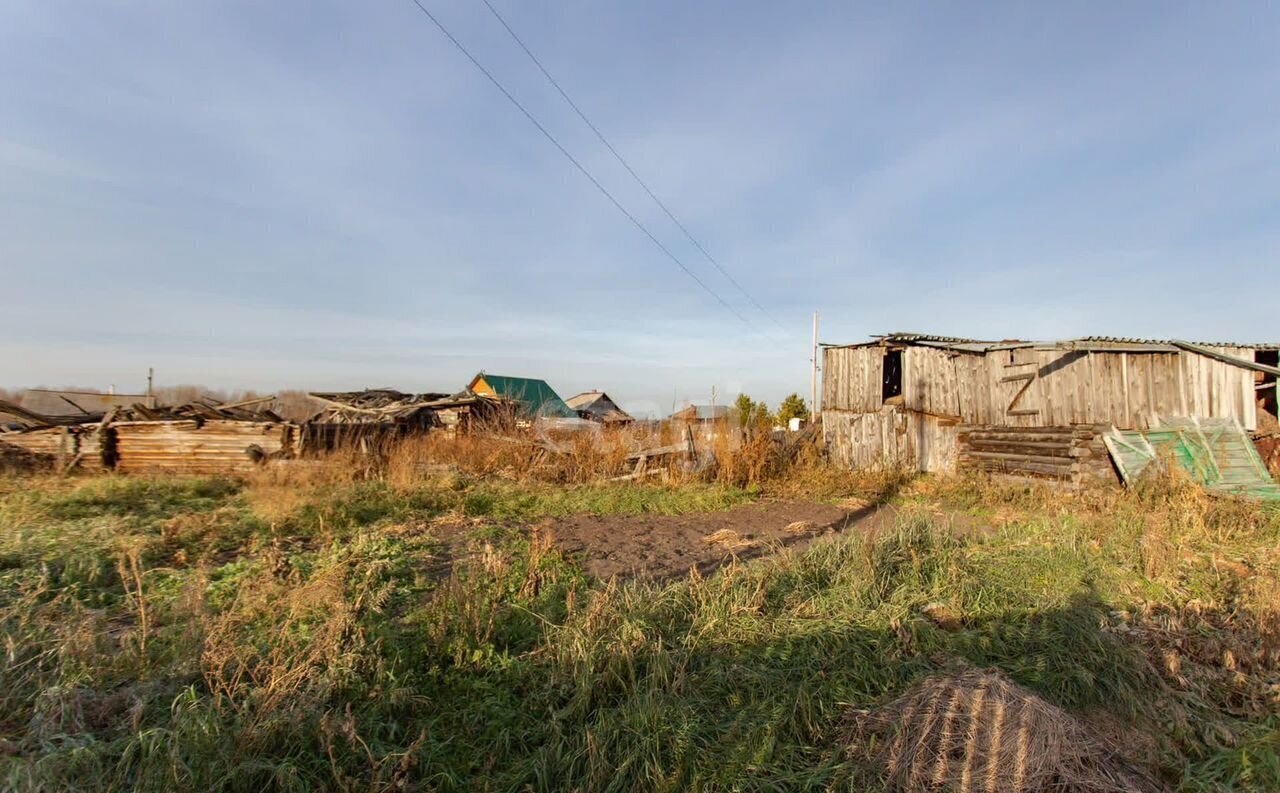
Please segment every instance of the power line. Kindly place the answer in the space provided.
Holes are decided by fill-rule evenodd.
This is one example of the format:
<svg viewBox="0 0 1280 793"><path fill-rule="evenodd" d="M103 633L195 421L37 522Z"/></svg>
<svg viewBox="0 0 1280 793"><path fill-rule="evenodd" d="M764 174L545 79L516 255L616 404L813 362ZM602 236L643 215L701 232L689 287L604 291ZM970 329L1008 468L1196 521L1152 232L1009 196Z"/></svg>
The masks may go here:
<svg viewBox="0 0 1280 793"><path fill-rule="evenodd" d="M567 103L644 191L708 261L728 280L766 317L782 330L786 330L708 251L705 247L654 192L567 93L489 0L483 0L484 4Z"/></svg>
<svg viewBox="0 0 1280 793"><path fill-rule="evenodd" d="M702 280L673 253L643 224L614 197L532 114L529 110L514 97L498 79L475 58L471 53L419 0L410 0L450 41L574 166L634 225L657 247L704 290L741 321L754 329L755 325Z"/></svg>

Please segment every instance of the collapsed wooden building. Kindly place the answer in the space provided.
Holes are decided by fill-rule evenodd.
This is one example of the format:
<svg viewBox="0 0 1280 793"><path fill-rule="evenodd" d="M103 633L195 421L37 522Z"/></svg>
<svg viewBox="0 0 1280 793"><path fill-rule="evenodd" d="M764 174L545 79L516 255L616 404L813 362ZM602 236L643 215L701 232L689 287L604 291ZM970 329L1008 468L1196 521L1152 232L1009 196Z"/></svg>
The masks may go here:
<svg viewBox="0 0 1280 793"><path fill-rule="evenodd" d="M102 413L83 410L79 414L61 415L42 414L5 402L0 402L0 413L10 418L16 426L0 434L0 446L22 450L29 462L62 471L112 469L129 473L162 472L196 474L245 472L264 460L296 456L301 441L296 427L271 411L268 406L275 397L264 397L230 404L207 401L167 407L153 407L138 402L130 406L114 406Z"/></svg>
<svg viewBox="0 0 1280 793"><path fill-rule="evenodd" d="M452 395L441 393L406 394L390 388L379 388L353 392L312 392L307 395L323 405L323 409L302 425L303 447L307 452L330 451L339 448L355 448L367 451L411 435L440 429L451 434L469 431L478 424L499 425L513 417L517 407L500 397L480 395L467 391Z"/></svg>
<svg viewBox="0 0 1280 793"><path fill-rule="evenodd" d="M907 466L930 472L981 470L1080 481L1090 477L1115 478L1102 435L1111 430L1144 430L1159 426L1163 418L1228 419L1250 432L1276 426L1277 344L1231 344L1097 337L1045 342L979 340L895 332L851 345L823 345L822 419L824 440L834 460L851 467Z"/></svg>
<svg viewBox="0 0 1280 793"><path fill-rule="evenodd" d="M177 406L155 406L138 402L125 406L105 399L89 402L90 408L66 398L50 404L71 406L75 413L45 413L0 400L0 468L47 468L60 471L113 469L123 472L159 472L209 474L245 472L268 460L312 456L342 448L368 453L384 451L389 444L409 436L435 432L507 431L534 418L556 420L576 416L543 381L487 376L497 387L484 380L456 394L436 393L410 394L387 388L347 392L313 392L308 395L321 409L304 422L289 422L270 410L274 395L225 405L209 398Z"/></svg>

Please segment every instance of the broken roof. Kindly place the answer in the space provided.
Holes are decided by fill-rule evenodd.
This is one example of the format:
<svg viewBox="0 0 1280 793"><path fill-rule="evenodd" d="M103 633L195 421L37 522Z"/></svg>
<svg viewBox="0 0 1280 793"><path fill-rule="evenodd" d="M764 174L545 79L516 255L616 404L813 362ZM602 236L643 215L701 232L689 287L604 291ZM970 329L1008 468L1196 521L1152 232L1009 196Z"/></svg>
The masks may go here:
<svg viewBox="0 0 1280 793"><path fill-rule="evenodd" d="M409 394L390 388L376 388L350 392L308 392L310 397L326 402L335 403L344 407L375 410L395 406L413 405L444 399L450 395L443 393Z"/></svg>
<svg viewBox="0 0 1280 793"><path fill-rule="evenodd" d="M205 399L172 406L148 406L138 402L129 406L114 406L102 412L83 412L77 415L47 415L0 400L0 414L18 419L18 423L27 429L129 421L164 421L193 419L232 420L262 422L283 422L282 418L268 408L275 398L274 394L231 403L223 403L210 399Z"/></svg>
<svg viewBox="0 0 1280 793"><path fill-rule="evenodd" d="M567 405L580 413L587 412L606 422L629 421L633 418L624 411L604 392L594 390L578 394L565 400Z"/></svg>
<svg viewBox="0 0 1280 793"><path fill-rule="evenodd" d="M481 398L468 392L453 395L438 393L407 394L391 388L379 388L353 392L311 392L307 395L325 404L326 408L310 420L319 423L372 423L406 421L413 418L422 412L433 413L438 410L472 405Z"/></svg>

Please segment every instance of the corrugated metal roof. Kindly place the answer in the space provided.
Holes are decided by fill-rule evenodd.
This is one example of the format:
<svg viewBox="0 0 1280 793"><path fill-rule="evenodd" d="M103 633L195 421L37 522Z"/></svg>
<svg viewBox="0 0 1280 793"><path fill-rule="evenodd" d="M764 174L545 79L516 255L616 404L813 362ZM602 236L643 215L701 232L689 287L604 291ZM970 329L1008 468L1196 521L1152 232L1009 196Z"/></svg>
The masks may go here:
<svg viewBox="0 0 1280 793"><path fill-rule="evenodd" d="M870 341L846 345L824 344L830 347L859 347L889 343L914 344L958 351L980 353L1004 349L1028 348L1047 349L1075 349L1085 345L1103 348L1109 346L1124 347L1129 349L1148 348L1150 352L1178 351L1175 340L1138 338L1096 335L1062 340L1031 341L1009 340L996 341L906 332L894 332L872 336ZM1219 342L1190 342L1198 346L1209 347L1232 347L1259 350L1280 350L1280 342L1251 343Z"/></svg>
<svg viewBox="0 0 1280 793"><path fill-rule="evenodd" d="M1153 345L1173 345L1176 340L1168 339L1147 339L1127 337L1095 336L1089 336L1071 340L1075 342L1090 342L1124 344ZM1208 347L1233 347L1260 350L1275 350L1280 349L1280 342L1251 343L1245 342L1211 341L1192 341L1194 345Z"/></svg>
<svg viewBox="0 0 1280 793"><path fill-rule="evenodd" d="M522 404L531 416L546 417L577 418L577 413L569 407L545 380L529 378L496 375L480 372L472 381L469 387L474 387L479 380L483 379L497 395Z"/></svg>
<svg viewBox="0 0 1280 793"><path fill-rule="evenodd" d="M977 339L905 332L895 332L876 336L874 337L888 341L908 342L926 341L946 343L962 343L967 344L984 343L995 343L993 342L984 342Z"/></svg>

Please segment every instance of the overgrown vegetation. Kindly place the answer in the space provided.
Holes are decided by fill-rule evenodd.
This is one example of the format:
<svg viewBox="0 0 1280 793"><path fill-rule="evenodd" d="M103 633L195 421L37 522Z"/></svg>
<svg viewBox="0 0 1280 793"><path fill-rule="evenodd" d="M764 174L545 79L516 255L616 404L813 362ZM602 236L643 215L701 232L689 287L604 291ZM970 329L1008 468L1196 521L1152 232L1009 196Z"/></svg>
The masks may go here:
<svg viewBox="0 0 1280 793"><path fill-rule="evenodd" d="M0 478L0 787L16 790L801 790L866 790L880 783L876 768L846 746L851 711L888 702L936 672L991 668L1080 720L1172 787L1191 791L1280 789L1280 511L1212 498L1180 481L1157 483L1139 492L1101 491L1070 495L992 482L851 477L802 459L782 477L738 459L734 475L717 471L663 485L555 483L513 465L466 463L466 454L437 469L420 448L373 476L348 462L265 472L254 479ZM528 524L541 516L585 512L684 512L719 509L778 494L893 501L898 519L873 536L853 533L700 577L659 584L590 581Z"/></svg>

